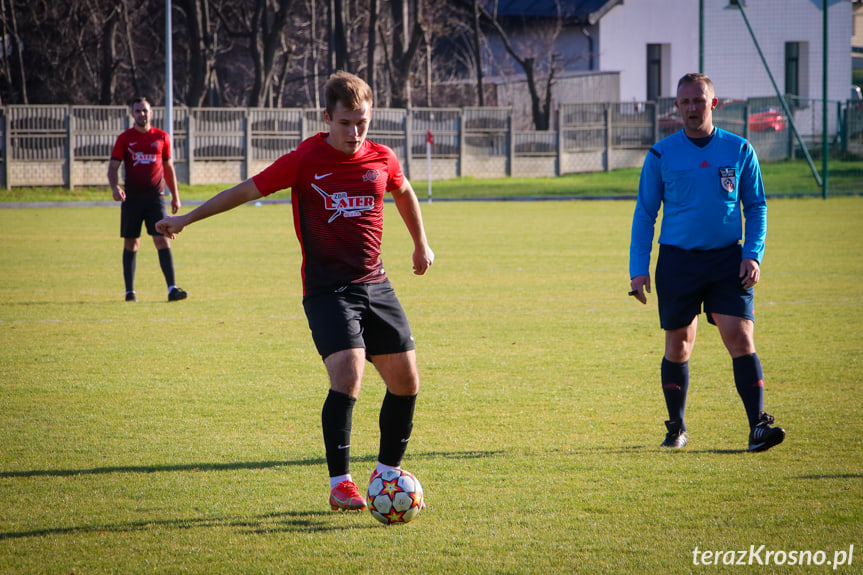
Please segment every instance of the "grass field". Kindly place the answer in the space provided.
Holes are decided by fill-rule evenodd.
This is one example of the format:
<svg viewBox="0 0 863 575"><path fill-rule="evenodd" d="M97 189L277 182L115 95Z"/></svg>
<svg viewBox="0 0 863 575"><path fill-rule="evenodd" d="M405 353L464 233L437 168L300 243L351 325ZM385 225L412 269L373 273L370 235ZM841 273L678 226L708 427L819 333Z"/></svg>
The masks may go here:
<svg viewBox="0 0 863 575"><path fill-rule="evenodd" d="M558 177L536 178L460 178L433 182L432 197L439 199L502 199L530 197L545 198L583 197L592 198L633 198L637 192L640 169L634 168L602 172L571 174ZM821 197L823 192L816 182L807 163L801 160L773 163L764 163L761 168L768 196ZM112 202L110 189L106 185L101 187L77 187L70 191L61 187L0 189L0 204L14 202ZM830 162L828 177L828 197L863 194L863 160L834 160ZM183 201L207 199L230 185L180 185L180 196ZM412 182L418 194L424 200L428 194L428 182L420 179L424 176L421 169ZM819 161L816 166L820 173L822 167Z"/></svg>
<svg viewBox="0 0 863 575"><path fill-rule="evenodd" d="M387 529L368 515L330 512L319 415L327 386L300 307L299 254L288 205L247 206L192 226L174 242L178 281L191 295L185 302L167 304L153 243L145 243L138 259L138 304L122 301L121 245L117 207L0 209L0 573L757 573L827 573L853 546L854 555L834 572L863 573L863 321L863 198L771 200L766 260L756 298L757 342L766 377L766 408L788 432L785 443L766 453L746 454L745 417L732 380L731 364L715 330L704 321L694 355L688 414L690 445L680 452L662 451L665 411L658 379L663 340L652 295L646 307L628 298L627 259L632 202L441 202L423 207L436 262L427 277L411 275L409 239L392 205L387 205L384 262L413 324L423 381L412 440L404 465L421 479L429 506L412 524ZM363 481L374 465L382 384L370 370L354 415L353 473ZM747 551L763 547L756 559L806 557L823 565L743 567L693 564L695 551Z"/></svg>

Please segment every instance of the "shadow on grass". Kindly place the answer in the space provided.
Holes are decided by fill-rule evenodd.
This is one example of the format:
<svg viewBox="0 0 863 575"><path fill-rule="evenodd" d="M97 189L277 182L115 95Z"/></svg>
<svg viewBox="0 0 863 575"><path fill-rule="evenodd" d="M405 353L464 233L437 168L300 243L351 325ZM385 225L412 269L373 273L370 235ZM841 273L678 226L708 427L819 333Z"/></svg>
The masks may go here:
<svg viewBox="0 0 863 575"><path fill-rule="evenodd" d="M168 465L120 466L114 466L84 469L71 469L8 471L0 472L0 478L66 477L122 473L145 473L185 472L231 471L240 470L259 470L287 466L297 466L318 465L326 463L324 458L314 458L305 460L220 463L199 463Z"/></svg>
<svg viewBox="0 0 863 575"><path fill-rule="evenodd" d="M380 524L370 521L368 525L358 525L354 522L335 522L331 519L341 517L341 513L314 510L274 512L248 518L238 516L155 520L145 520L121 523L35 529L26 531L0 532L0 541L39 537L71 535L140 532L159 529L236 528L260 535L283 532L314 533L350 529L385 528ZM38 470L2 472L0 478L63 477L119 473L142 473L250 470L257 470L288 466L325 465L325 458L311 458L303 460L171 465L165 466L123 466L70 470ZM425 452L411 455L411 459L473 459L505 456L505 450L492 451L438 452ZM377 456L353 457L353 461L372 462Z"/></svg>
<svg viewBox="0 0 863 575"><path fill-rule="evenodd" d="M76 535L143 532L153 530L173 529L182 530L204 528L235 528L255 534L266 534L284 532L311 533L382 527L383 525L371 522L367 525L358 525L354 522L335 522L331 519L339 518L341 514L331 511L286 511L265 514L253 517L218 517L167 519L161 520L143 520L124 523L103 524L37 529L26 531L0 533L0 541L40 537Z"/></svg>
<svg viewBox="0 0 863 575"><path fill-rule="evenodd" d="M281 467L325 465L326 460L322 457L308 459L252 462L212 463L198 463L167 465L113 466L84 469L59 469L6 471L0 472L0 478L68 477L123 473L138 473L142 474L178 472L203 472L271 469ZM470 459L502 456L506 452L500 450L496 451L436 452L424 452L410 455L411 459ZM353 462L369 463L377 460L375 455L365 455L351 457Z"/></svg>
<svg viewBox="0 0 863 575"><path fill-rule="evenodd" d="M666 453L687 454L693 455L700 454L729 455L737 455L750 452L745 448L733 449L717 449L719 448L711 449L707 448L701 449L691 449L687 448L677 449L663 447L661 451Z"/></svg>
<svg viewBox="0 0 863 575"><path fill-rule="evenodd" d="M837 473L833 474L821 474L805 475L797 477L800 479L813 480L836 479L863 479L863 474L859 473Z"/></svg>

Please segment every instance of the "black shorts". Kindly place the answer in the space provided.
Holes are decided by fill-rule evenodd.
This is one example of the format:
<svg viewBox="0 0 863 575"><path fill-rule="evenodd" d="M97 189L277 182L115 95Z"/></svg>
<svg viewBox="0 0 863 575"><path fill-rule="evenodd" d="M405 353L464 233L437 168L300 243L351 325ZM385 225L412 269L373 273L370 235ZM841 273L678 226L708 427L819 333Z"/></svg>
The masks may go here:
<svg viewBox="0 0 863 575"><path fill-rule="evenodd" d="M685 250L672 246L660 245L655 277L661 328L665 330L673 330L688 326L701 311L702 305L710 323L715 323L711 315L715 313L754 320L754 288L743 289L739 275L742 258L742 248L738 243L728 247L712 250Z"/></svg>
<svg viewBox="0 0 863 575"><path fill-rule="evenodd" d="M404 352L415 349L414 341L406 315L389 281L380 283L360 284L350 284L334 290L304 296L303 304L315 345L321 357L325 358L333 353L348 349L365 348L367 357Z"/></svg>
<svg viewBox="0 0 863 575"><path fill-rule="evenodd" d="M146 223L147 233L151 236L163 236L155 228L156 223L167 216L167 210L162 197L137 199L127 198L121 205L121 238L140 238L142 223Z"/></svg>

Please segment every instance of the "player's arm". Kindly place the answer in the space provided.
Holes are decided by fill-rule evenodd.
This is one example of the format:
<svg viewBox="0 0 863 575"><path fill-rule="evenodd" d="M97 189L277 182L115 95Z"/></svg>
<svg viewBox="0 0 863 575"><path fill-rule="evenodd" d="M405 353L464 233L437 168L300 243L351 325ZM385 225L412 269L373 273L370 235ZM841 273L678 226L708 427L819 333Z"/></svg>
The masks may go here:
<svg viewBox="0 0 863 575"><path fill-rule="evenodd" d="M156 230L172 239L186 227L195 222L229 210L248 202L259 199L263 196L251 178L214 196L190 212L179 216L173 216L162 219L156 225Z"/></svg>
<svg viewBox="0 0 863 575"><path fill-rule="evenodd" d="M398 210L412 238L414 244L413 261L413 270L415 274L420 275L424 274L432 264L434 260L434 254L429 245L425 232L418 199L409 181L406 178L400 187L391 192Z"/></svg>
<svg viewBox="0 0 863 575"><path fill-rule="evenodd" d="M120 202L125 201L125 192L119 185L119 169L122 162L112 157L109 162L107 176L109 184L111 188L114 200Z"/></svg>
<svg viewBox="0 0 863 575"><path fill-rule="evenodd" d="M168 158L163 161L163 170L165 183L171 195L172 214L176 214L179 210L182 204L179 195L175 168L171 158Z"/></svg>
<svg viewBox="0 0 863 575"><path fill-rule="evenodd" d="M752 259L756 265L760 264L764 256L767 225L767 211L766 196L759 161L752 146L748 145L744 148L739 183L739 195L742 204L744 220L744 240L742 258L747 259ZM741 279L745 276L741 267Z"/></svg>
<svg viewBox="0 0 863 575"><path fill-rule="evenodd" d="M663 184L661 174L661 154L652 148L645 159L640 178L638 195L634 212L631 234L629 271L631 279L630 286L630 294L642 303L646 304L646 293L651 293L651 281L649 271L650 257L655 229L655 224L662 201Z"/></svg>
<svg viewBox="0 0 863 575"><path fill-rule="evenodd" d="M747 144L745 151L741 175L739 183L740 188L739 193L743 207L745 226L743 256L739 271L742 286L746 289L754 287L760 280L760 262L764 255L767 220L767 211L766 198L759 163L754 150Z"/></svg>

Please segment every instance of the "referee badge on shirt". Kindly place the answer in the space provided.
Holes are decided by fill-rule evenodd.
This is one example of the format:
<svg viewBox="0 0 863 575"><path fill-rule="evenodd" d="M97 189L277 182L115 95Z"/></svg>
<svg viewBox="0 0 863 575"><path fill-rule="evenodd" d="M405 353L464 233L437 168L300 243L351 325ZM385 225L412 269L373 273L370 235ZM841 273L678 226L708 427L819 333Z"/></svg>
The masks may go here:
<svg viewBox="0 0 863 575"><path fill-rule="evenodd" d="M735 189L736 173L736 168L720 168L719 173L720 181L722 188L726 190L729 194L734 193Z"/></svg>

